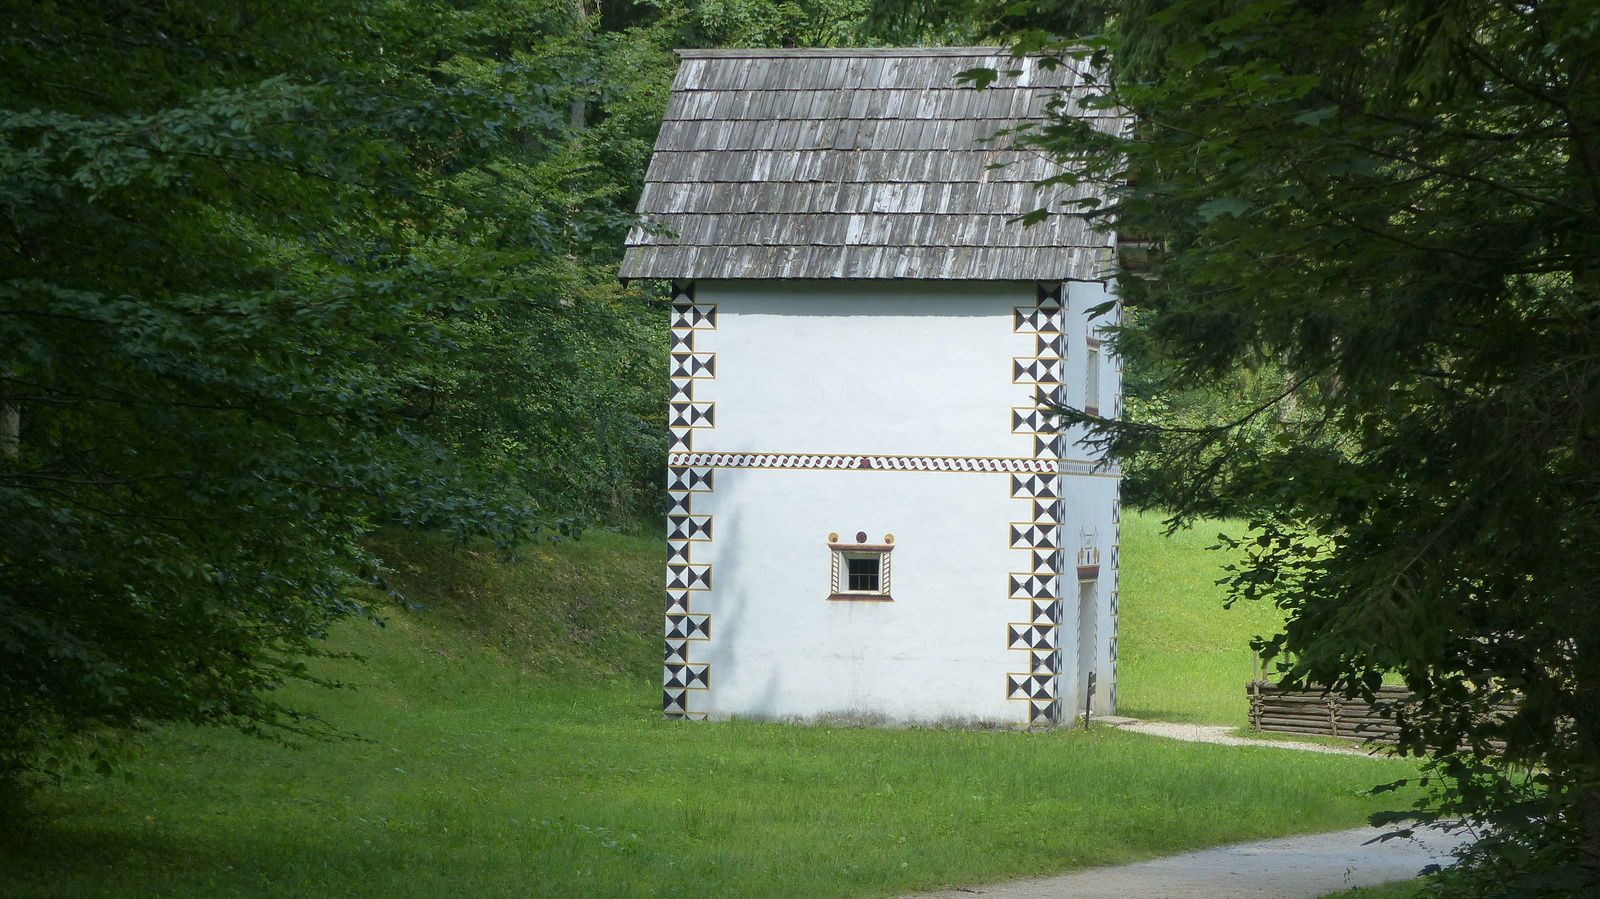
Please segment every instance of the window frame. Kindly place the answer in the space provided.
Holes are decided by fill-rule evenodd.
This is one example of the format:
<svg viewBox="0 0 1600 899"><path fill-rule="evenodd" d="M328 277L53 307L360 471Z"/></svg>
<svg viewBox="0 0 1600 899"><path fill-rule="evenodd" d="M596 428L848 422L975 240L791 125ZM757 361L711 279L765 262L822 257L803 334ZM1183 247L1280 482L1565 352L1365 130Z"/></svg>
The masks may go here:
<svg viewBox="0 0 1600 899"><path fill-rule="evenodd" d="M892 535L887 535L883 544L851 543L840 543L835 535L830 535L829 547L831 558L831 586L827 601L894 602L891 592L891 554L894 548ZM848 559L873 557L878 560L878 573L879 589L870 591L849 590Z"/></svg>
<svg viewBox="0 0 1600 899"><path fill-rule="evenodd" d="M1094 337L1086 337L1084 400L1084 412L1093 415L1099 415L1100 370L1101 364L1101 340Z"/></svg>

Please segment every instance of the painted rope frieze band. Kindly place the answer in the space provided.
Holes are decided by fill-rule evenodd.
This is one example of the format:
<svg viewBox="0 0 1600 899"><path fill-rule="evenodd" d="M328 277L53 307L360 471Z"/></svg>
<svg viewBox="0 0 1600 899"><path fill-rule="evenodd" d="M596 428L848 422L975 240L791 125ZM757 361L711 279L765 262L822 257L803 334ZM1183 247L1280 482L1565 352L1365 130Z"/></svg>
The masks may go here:
<svg viewBox="0 0 1600 899"><path fill-rule="evenodd" d="M669 469L753 468L774 469L865 470L897 471L1033 473L1120 476L1119 466L1086 461L1064 460L1049 456L1038 458L992 457L892 456L886 455L674 452L668 456Z"/></svg>

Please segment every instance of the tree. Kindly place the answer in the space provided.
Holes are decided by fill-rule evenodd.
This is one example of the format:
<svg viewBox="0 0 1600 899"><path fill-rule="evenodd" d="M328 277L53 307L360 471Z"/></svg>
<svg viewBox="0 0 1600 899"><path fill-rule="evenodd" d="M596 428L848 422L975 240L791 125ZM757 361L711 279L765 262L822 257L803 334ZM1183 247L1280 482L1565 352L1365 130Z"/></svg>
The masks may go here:
<svg viewBox="0 0 1600 899"><path fill-rule="evenodd" d="M1162 390L1194 390L1258 371L1282 383L1217 425L1180 428L1068 415L1122 459L1143 459L1153 502L1169 506L1178 525L1204 515L1244 516L1253 530L1228 583L1235 599L1275 601L1289 613L1285 630L1262 644L1286 681L1369 698L1387 675L1402 677L1418 704L1400 714L1402 751L1425 756L1430 794L1417 811L1426 819L1462 820L1483 829L1454 876L1456 890L1491 895L1592 895L1600 886L1600 3L1497 3L1132 0L1088 9L1100 30L1073 47L1044 33L1024 34L1017 47L1091 58L1105 75L1100 103L1128 108L1138 120L1132 135L1106 134L1063 114L1028 139L1066 164L1059 184L1098 180L1111 193L1103 206L1066 208L1157 247L1153 260L1119 275L1120 295L1135 315L1115 339L1132 366L1163 374Z"/></svg>
<svg viewBox="0 0 1600 899"><path fill-rule="evenodd" d="M630 138L590 138L577 153L570 98L606 85L562 65L597 52L540 55L533 44L568 41L571 11L564 5L438 3L415 0L118 2L7 3L0 87L0 787L54 771L101 728L167 720L229 725L253 732L331 732L275 700L272 690L290 678L321 682L306 665L333 619L376 613L351 597L377 570L359 538L380 522L520 538L544 528L568 528L573 506L538 490L534 461L482 436L515 419L497 404L555 365L611 388L637 360L662 357L632 310L644 301L593 292L583 241L611 243L626 221L603 201L618 191L592 174ZM552 337L603 320L640 337L594 357ZM615 403L587 418L582 434L612 421L648 446L649 424ZM539 323L508 365L500 355L509 328ZM482 393L493 365L515 372Z"/></svg>
<svg viewBox="0 0 1600 899"><path fill-rule="evenodd" d="M13 788L114 743L118 727L172 721L227 725L258 733L333 732L273 699L286 679L318 680L307 666L332 620L378 613L351 598L379 570L361 538L380 523L490 535L509 544L534 533L660 516L665 445L665 297L616 284L615 273L676 65L673 46L829 44L854 41L862 0L626 3L619 0L181 0L163 2L14 2L5 4L0 87L0 789Z"/></svg>

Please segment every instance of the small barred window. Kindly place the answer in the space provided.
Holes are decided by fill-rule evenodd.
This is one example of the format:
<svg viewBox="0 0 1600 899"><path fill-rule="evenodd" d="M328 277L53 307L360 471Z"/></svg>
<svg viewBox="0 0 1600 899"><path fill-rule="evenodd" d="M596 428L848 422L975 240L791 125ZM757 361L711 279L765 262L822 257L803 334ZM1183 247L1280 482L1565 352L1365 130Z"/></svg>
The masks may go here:
<svg viewBox="0 0 1600 899"><path fill-rule="evenodd" d="M830 600L867 600L892 601L890 594L890 556L893 549L893 535L885 535L883 544L868 544L866 532L857 532L855 543L841 543L838 534L829 534L829 546L832 558L832 571Z"/></svg>
<svg viewBox="0 0 1600 899"><path fill-rule="evenodd" d="M853 592L877 592L879 585L879 571L881 556L875 554L847 557L848 569L848 591Z"/></svg>

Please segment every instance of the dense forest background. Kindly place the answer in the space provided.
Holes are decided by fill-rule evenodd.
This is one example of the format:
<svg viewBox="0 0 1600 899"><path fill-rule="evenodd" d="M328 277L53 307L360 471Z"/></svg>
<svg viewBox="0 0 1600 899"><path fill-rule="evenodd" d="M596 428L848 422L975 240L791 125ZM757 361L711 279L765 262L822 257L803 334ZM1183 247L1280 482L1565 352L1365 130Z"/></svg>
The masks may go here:
<svg viewBox="0 0 1600 899"><path fill-rule="evenodd" d="M474 322L472 338L488 354L451 374L440 402L440 435L457 455L491 467L544 508L583 523L630 529L660 517L664 460L665 342L662 284L617 285L615 275L677 63L675 48L1002 44L1020 24L1067 33L1088 23L1082 3L1046 3L1010 10L979 2L888 0L723 0L657 2L556 0L463 4L455 14L469 66L456 66L491 88L528 92L539 110L522 135L506 135L456 176L464 241L515 255L524 293ZM1136 369L1128 380L1129 403L1144 420L1192 425L1227 415L1277 384L1275 371L1222 387L1162 394L1153 375ZM1148 492L1136 469L1128 486L1135 501Z"/></svg>
<svg viewBox="0 0 1600 899"><path fill-rule="evenodd" d="M279 703L276 688L291 680L319 682L310 667L333 620L383 616L352 585L387 586L369 537L381 526L490 537L508 550L533 536L654 527L661 517L667 338L661 285L617 283L617 268L681 48L996 42L1004 29L973 5L868 4L867 0L664 0L340 0L8 1L0 41L0 692L0 788L29 784L115 745L118 727L177 720L264 733L327 732L327 726Z"/></svg>
<svg viewBox="0 0 1600 899"><path fill-rule="evenodd" d="M525 116L521 127L450 161L449 194L460 210L451 240L500 253L501 271L516 270L519 292L471 318L472 359L435 385L436 434L456 457L488 469L549 513L580 524L631 528L660 520L663 498L666 338L662 284L618 285L615 275L677 63L673 49L715 47L819 47L994 41L1006 30L977 4L874 4L868 0L724 0L654 2L565 0L456 4L449 16L456 33L444 70L486 89L515 93Z"/></svg>

